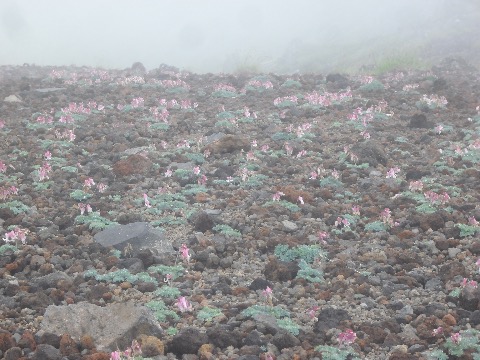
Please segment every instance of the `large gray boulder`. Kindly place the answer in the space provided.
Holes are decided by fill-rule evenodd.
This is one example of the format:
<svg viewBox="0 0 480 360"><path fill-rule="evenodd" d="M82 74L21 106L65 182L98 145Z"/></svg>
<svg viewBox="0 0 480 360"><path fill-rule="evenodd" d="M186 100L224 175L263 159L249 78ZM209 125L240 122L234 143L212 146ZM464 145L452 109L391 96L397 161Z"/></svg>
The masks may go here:
<svg viewBox="0 0 480 360"><path fill-rule="evenodd" d="M143 334L150 336L160 337L163 333L159 323L155 318L152 312L146 307L137 305L132 302L109 304L103 307L84 302L85 303L74 304L63 306L58 306L52 305L47 308L42 321L40 329L37 335L40 336L45 332L59 335L68 334L74 339L78 341L83 335L89 335L94 339L96 348L101 351L105 351L109 352L118 349L125 349L131 344L132 340Z"/></svg>
<svg viewBox="0 0 480 360"><path fill-rule="evenodd" d="M109 247L111 246L123 252L127 246L131 246L131 251L136 252L141 249L156 249L159 253L174 252L173 248L166 238L162 231L154 228L147 222L136 222L124 225L116 225L110 226L104 230L94 235L94 240L105 247Z"/></svg>

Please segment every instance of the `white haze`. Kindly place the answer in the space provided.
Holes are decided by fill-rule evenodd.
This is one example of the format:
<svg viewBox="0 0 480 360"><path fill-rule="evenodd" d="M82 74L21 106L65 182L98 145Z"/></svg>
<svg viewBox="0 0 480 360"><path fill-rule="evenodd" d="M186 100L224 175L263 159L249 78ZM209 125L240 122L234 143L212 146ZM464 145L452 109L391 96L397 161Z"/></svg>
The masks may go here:
<svg viewBox="0 0 480 360"><path fill-rule="evenodd" d="M229 0L0 0L0 65L27 63L41 65L82 65L115 68L126 68L139 60L150 70L163 63L198 72L227 72L247 68L265 71L285 71L331 69L373 64L386 56L440 57L457 54L467 57L480 52L479 44L480 25L480 0Z"/></svg>

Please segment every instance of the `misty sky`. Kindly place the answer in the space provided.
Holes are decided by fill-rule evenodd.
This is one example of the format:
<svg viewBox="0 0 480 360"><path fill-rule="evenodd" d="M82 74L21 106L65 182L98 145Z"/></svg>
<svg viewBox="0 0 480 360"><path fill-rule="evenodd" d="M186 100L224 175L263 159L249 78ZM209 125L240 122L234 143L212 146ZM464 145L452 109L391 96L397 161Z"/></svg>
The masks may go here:
<svg viewBox="0 0 480 360"><path fill-rule="evenodd" d="M417 42L437 31L439 27L460 22L472 11L457 9L460 2L477 8L480 1L412 0L166 0L0 0L0 65L31 63L39 65L81 65L124 68L139 60L150 70L164 63L194 71L231 71L237 66L248 63L266 66L282 61L288 66L296 66L294 58L299 51L319 51L345 45L344 52L350 48L367 47L382 41L387 42L399 39Z"/></svg>

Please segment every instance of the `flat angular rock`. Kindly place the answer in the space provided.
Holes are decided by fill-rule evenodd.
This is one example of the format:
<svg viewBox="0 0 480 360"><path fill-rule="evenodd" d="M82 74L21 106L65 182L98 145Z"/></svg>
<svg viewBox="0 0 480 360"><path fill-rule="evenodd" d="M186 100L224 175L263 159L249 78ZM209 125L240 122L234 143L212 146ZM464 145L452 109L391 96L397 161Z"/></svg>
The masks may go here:
<svg viewBox="0 0 480 360"><path fill-rule="evenodd" d="M111 246L123 252L127 245L130 244L134 253L141 249L156 249L159 253L174 252L173 248L161 231L153 228L146 222L137 222L124 225L117 225L111 226L95 235L94 240L106 248Z"/></svg>
<svg viewBox="0 0 480 360"><path fill-rule="evenodd" d="M4 98L4 102L22 102L22 101L18 96L14 95L9 95L11 96L8 96Z"/></svg>
<svg viewBox="0 0 480 360"><path fill-rule="evenodd" d="M101 351L115 351L117 348L124 349L131 344L132 340L143 334L149 336L153 336L160 337L163 333L160 325L150 310L143 306L138 306L132 302L109 304L105 307L101 307L90 303L83 302L83 303L60 306L51 305L47 308L42 321L40 331L36 334L40 336L44 333L51 333L59 335L68 334L77 342L82 336L87 335L91 336L94 340L96 348Z"/></svg>

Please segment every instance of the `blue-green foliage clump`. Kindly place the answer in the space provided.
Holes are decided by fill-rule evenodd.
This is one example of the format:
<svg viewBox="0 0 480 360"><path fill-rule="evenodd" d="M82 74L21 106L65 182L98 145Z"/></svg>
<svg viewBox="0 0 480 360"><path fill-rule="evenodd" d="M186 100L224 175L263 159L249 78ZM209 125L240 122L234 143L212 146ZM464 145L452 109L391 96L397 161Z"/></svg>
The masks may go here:
<svg viewBox="0 0 480 360"><path fill-rule="evenodd" d="M223 90L218 90L213 92L212 95L212 96L217 97L229 98L238 97L236 96L240 95L235 92L226 90L221 89Z"/></svg>
<svg viewBox="0 0 480 360"><path fill-rule="evenodd" d="M480 227L471 225L463 224L456 224L455 226L459 228L460 230L460 237L472 236L476 234L474 233L480 232Z"/></svg>
<svg viewBox="0 0 480 360"><path fill-rule="evenodd" d="M205 307L199 311L197 315L197 319L204 321L210 321L219 316L223 315L222 311L220 309L216 308Z"/></svg>
<svg viewBox="0 0 480 360"><path fill-rule="evenodd" d="M295 88L300 89L302 87L301 83L297 81L292 79L287 79L281 86L281 87L290 88Z"/></svg>
<svg viewBox="0 0 480 360"><path fill-rule="evenodd" d="M88 199L92 197L93 195L89 193L87 193L82 190L76 189L78 190L75 190L70 193L70 197L80 202Z"/></svg>
<svg viewBox="0 0 480 360"><path fill-rule="evenodd" d="M274 253L281 261L290 262L298 260L302 260L307 263L310 264L314 262L316 258L326 256L325 252L321 249L319 245L315 244L311 245L301 245L291 248L287 245L283 244L280 244L275 247Z"/></svg>
<svg viewBox="0 0 480 360"><path fill-rule="evenodd" d="M469 330L460 331L460 341L456 342L449 337L443 345L444 348L450 356L460 357L464 355L466 351L475 351L471 355L474 360L480 360L480 331L473 329L467 329ZM443 351L439 349L435 350L427 353L428 359L435 360L446 360L451 358Z"/></svg>
<svg viewBox="0 0 480 360"><path fill-rule="evenodd" d="M383 84L377 80L373 80L373 81L367 84L365 84L359 87L359 90L363 92L374 92L383 91L385 88Z"/></svg>
<svg viewBox="0 0 480 360"><path fill-rule="evenodd" d="M300 260L299 265L300 269L297 274L297 278L302 278L308 281L315 283L320 283L324 281L323 274L323 272L317 269L312 268L304 259Z"/></svg>
<svg viewBox="0 0 480 360"><path fill-rule="evenodd" d="M315 351L322 353L322 360L360 360L360 357L356 356L359 355L350 347L337 348L332 346L324 345L320 345L315 348Z"/></svg>
<svg viewBox="0 0 480 360"><path fill-rule="evenodd" d="M236 230L229 226L225 224L219 224L215 226L214 225L213 230L218 232L226 236L239 237L241 237L242 236L240 231Z"/></svg>
<svg viewBox="0 0 480 360"><path fill-rule="evenodd" d="M153 293L155 296L159 296L165 298L169 298L173 299L178 298L181 294L179 289L177 288L166 285L164 285Z"/></svg>
<svg viewBox="0 0 480 360"><path fill-rule="evenodd" d="M94 278L98 281L113 282L113 283L126 282L134 283L138 281L141 282L151 282L158 285L158 281L150 274L160 274L164 275L169 274L172 276L172 281L183 275L185 269L180 265L172 266L160 265L156 265L148 268L146 272L141 272L133 275L128 269L121 269L104 274L99 274L96 269L89 270L84 273L84 278Z"/></svg>
<svg viewBox="0 0 480 360"><path fill-rule="evenodd" d="M165 276L165 275L169 274L172 276L172 280L176 279L184 274L185 270L182 265L169 266L165 265L153 265L155 266L150 266L147 270L148 272L153 273L161 274Z"/></svg>
<svg viewBox="0 0 480 360"><path fill-rule="evenodd" d="M388 229L386 225L386 224L381 221L375 221L365 225L364 230L367 231L376 232L380 232L387 231Z"/></svg>
<svg viewBox="0 0 480 360"><path fill-rule="evenodd" d="M158 284L157 280L145 272L134 274L130 273L127 269L122 269L114 271L104 274L100 274L95 270L89 270L84 273L84 278L95 278L95 280L100 281L113 282L111 283L127 282L134 283L138 281L145 282L152 282Z"/></svg>
<svg viewBox="0 0 480 360"><path fill-rule="evenodd" d="M154 301L147 302L145 305L153 311L155 316L157 320L161 322L165 322L168 318L170 318L174 320L179 320L179 317L174 311L170 310L162 300L152 300Z"/></svg>
<svg viewBox="0 0 480 360"><path fill-rule="evenodd" d="M14 201L11 201L0 204L0 208L7 208L9 209L16 215L23 213L25 213L29 211L29 207L20 201L16 200L12 200Z"/></svg>
<svg viewBox="0 0 480 360"><path fill-rule="evenodd" d="M293 212L297 212L301 210L301 208L297 205L285 200L281 200L279 201L270 201L266 202L263 206L267 207L270 206L280 205L282 206L288 210Z"/></svg>
<svg viewBox="0 0 480 360"><path fill-rule="evenodd" d="M151 207L147 209L146 208L146 212L154 214L160 214L166 211L176 211L182 209L186 209L188 206L185 196L182 194L176 193L178 194L158 194L151 198L149 196L149 200ZM140 198L137 202L139 205L143 203L143 198L141 201Z"/></svg>
<svg viewBox="0 0 480 360"><path fill-rule="evenodd" d="M2 255L7 252L11 251L14 252L18 250L17 247L10 244L5 244L1 246L0 247L0 255Z"/></svg>
<svg viewBox="0 0 480 360"><path fill-rule="evenodd" d="M264 314L273 316L276 320L279 327L284 329L295 335L295 336L299 334L299 326L295 322L290 319L290 312L278 306L254 305L242 311L242 315L246 317L254 317L260 314Z"/></svg>
<svg viewBox="0 0 480 360"><path fill-rule="evenodd" d="M78 224L84 224L88 225L89 229L92 230L102 230L110 226L114 225L118 225L118 223L113 221L111 221L101 216L100 217L100 212L92 212L85 215L78 215L75 219L75 223Z"/></svg>
<svg viewBox="0 0 480 360"><path fill-rule="evenodd" d="M321 187L332 187L336 188L344 186L343 185L343 183L339 180L331 176L327 176L329 177L322 178L319 183Z"/></svg>

